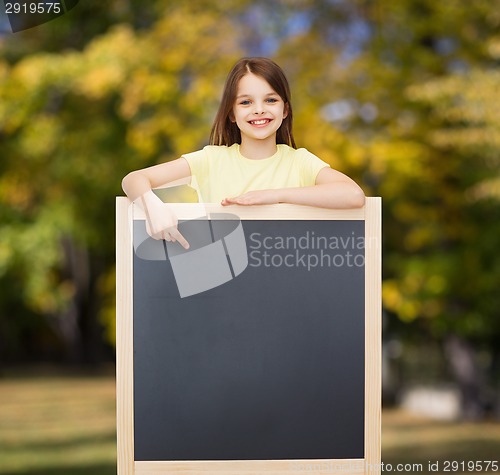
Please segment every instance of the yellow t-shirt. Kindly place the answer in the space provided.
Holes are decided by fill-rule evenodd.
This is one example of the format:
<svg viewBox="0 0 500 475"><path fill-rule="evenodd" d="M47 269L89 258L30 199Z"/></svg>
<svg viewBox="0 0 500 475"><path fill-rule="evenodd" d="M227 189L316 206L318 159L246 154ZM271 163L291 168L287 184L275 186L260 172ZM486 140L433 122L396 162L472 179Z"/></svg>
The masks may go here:
<svg viewBox="0 0 500 475"><path fill-rule="evenodd" d="M287 145L277 144L277 152L269 158L257 160L248 159L241 155L239 143L231 146L206 146L201 150L183 155L190 167L192 176L196 179L191 182L197 185L200 201L207 203L218 203L224 198L239 196L247 191L308 186L314 185L318 172L325 167L330 167L327 163L305 149L295 149Z"/></svg>

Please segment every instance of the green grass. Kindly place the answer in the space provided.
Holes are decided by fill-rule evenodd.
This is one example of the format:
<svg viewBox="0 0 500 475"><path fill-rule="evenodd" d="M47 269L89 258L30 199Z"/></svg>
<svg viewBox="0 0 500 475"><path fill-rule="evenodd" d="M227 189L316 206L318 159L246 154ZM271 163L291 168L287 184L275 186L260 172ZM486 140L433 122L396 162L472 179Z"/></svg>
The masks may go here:
<svg viewBox="0 0 500 475"><path fill-rule="evenodd" d="M39 475L78 475L82 474L103 475L116 474L116 428L115 405L115 383L112 377L58 377L48 376L36 378L0 380L0 474L18 475L22 474Z"/></svg>
<svg viewBox="0 0 500 475"><path fill-rule="evenodd" d="M500 422L465 423L436 421L411 415L401 411L384 411L383 415L382 438L382 460L386 463L392 463L394 466L399 463L422 463L424 470L419 473L434 473L463 474L472 472L452 471L444 472L445 461L464 461L467 468L467 462L486 461L498 461L499 467L496 471L500 473ZM436 472L427 471L428 462L439 462L440 471Z"/></svg>
<svg viewBox="0 0 500 475"><path fill-rule="evenodd" d="M116 475L115 381L113 377L50 376L22 377L0 379L0 475ZM444 460L472 461L500 459L500 423L465 424L441 422L415 417L400 411L383 411L383 447L382 460L387 464L409 463L413 464L422 463L425 470L419 473L442 473ZM437 472L428 472L428 461L440 461L441 470Z"/></svg>

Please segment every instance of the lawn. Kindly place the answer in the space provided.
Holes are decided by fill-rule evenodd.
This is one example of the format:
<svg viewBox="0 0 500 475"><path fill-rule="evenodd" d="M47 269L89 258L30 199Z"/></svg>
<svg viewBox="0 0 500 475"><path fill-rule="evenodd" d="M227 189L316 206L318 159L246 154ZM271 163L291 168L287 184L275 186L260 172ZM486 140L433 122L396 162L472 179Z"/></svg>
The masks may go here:
<svg viewBox="0 0 500 475"><path fill-rule="evenodd" d="M11 377L0 379L0 475L116 475L115 412L115 384L113 376L74 376L47 375L34 377ZM393 473L398 468L396 464L422 464L423 473L447 473L443 471L445 460L467 461L500 460L500 423L463 424L440 422L419 418L397 410L383 412L383 464L391 464ZM432 472L427 470L428 461L440 463L440 471ZM471 473L458 470L452 471L448 473Z"/></svg>
<svg viewBox="0 0 500 475"><path fill-rule="evenodd" d="M419 417L400 411L383 411L382 436L382 459L384 463L391 463L394 472L398 463L421 464L423 469L420 473L460 474L469 473L479 473L479 470L468 471L468 463L472 469L474 462L493 461L500 463L500 422L463 423L438 421ZM428 463L438 464L439 471L428 471ZM491 465L487 473L494 473ZM462 470L461 462L464 462L465 471ZM449 470L444 472L446 465ZM500 467L495 471L500 473ZM487 464L483 464L483 471Z"/></svg>
<svg viewBox="0 0 500 475"><path fill-rule="evenodd" d="M115 382L112 377L81 377L42 376L36 377L0 380L0 474L61 475L78 475L82 474L103 475L116 474Z"/></svg>

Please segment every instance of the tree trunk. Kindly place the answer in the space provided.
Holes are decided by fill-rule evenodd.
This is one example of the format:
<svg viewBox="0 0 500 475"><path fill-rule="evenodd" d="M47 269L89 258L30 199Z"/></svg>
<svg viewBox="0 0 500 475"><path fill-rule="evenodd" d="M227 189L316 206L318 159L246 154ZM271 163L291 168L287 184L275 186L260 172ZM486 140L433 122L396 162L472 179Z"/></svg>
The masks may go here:
<svg viewBox="0 0 500 475"><path fill-rule="evenodd" d="M67 309L58 316L58 328L66 346L67 362L75 364L98 364L102 361L103 348L101 330L97 317L99 305L96 284L100 267L97 262L93 262L85 248L78 247L72 238L68 236L61 241L65 257L65 266L63 270L63 278L71 281L74 287L73 297Z"/></svg>
<svg viewBox="0 0 500 475"><path fill-rule="evenodd" d="M461 398L462 415L464 419L471 420L477 420L484 417L485 411L482 397L485 385L485 378L482 370L477 362L477 357L475 349L471 343L456 335L449 335L445 340L444 345L445 353L448 364L461 392Z"/></svg>

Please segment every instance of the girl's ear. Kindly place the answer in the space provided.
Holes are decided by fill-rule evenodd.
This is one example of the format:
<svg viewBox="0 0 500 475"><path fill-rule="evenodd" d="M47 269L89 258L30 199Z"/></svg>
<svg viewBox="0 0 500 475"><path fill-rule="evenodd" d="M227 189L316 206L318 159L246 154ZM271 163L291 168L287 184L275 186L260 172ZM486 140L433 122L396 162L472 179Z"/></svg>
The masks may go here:
<svg viewBox="0 0 500 475"><path fill-rule="evenodd" d="M284 106L283 119L284 119L288 116L289 108L288 103L285 103Z"/></svg>
<svg viewBox="0 0 500 475"><path fill-rule="evenodd" d="M231 110L228 115L229 120L233 123L237 122L236 121L232 110Z"/></svg>

